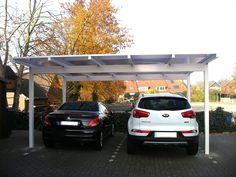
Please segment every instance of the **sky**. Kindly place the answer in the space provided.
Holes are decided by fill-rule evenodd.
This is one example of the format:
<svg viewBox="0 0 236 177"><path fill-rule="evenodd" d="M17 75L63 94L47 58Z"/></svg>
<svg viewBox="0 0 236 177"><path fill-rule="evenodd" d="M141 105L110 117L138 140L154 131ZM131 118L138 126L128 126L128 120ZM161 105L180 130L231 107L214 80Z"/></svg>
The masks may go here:
<svg viewBox="0 0 236 177"><path fill-rule="evenodd" d="M169 54L216 53L218 57L217 59L209 64L209 80L217 81L223 79L230 79L236 66L236 0L111 0L113 5L119 8L117 16L120 25L129 29L129 33L133 36L134 44L129 48L123 50L119 53L130 54ZM203 81L203 72L198 73L193 73L191 76L191 83L195 83L198 81ZM73 2L73 0L51 0L51 9L59 9L59 2ZM18 5L24 7L25 3L18 3ZM28 0L21 0L21 2L26 1Z"/></svg>

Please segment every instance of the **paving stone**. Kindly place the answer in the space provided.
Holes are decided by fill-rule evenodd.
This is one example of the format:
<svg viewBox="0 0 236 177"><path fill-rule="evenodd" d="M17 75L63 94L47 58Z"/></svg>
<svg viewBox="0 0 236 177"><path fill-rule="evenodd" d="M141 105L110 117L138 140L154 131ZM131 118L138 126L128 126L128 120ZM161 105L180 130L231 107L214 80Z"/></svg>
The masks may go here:
<svg viewBox="0 0 236 177"><path fill-rule="evenodd" d="M35 140L36 148L32 150L28 150L28 131L13 131L12 136L7 139L0 140L0 177L77 177L81 176L85 177L190 177L236 177L236 172L235 168L236 162L236 134L214 134L210 136L210 157L204 155L204 135L200 136L200 150L197 156L188 156L184 148L178 147L141 146L135 155L128 155L126 152L126 135L122 133L117 134L113 137L106 140L102 151L96 151L89 145L80 146L79 144L57 144L54 148L50 149L45 148L42 143L40 131L35 131ZM119 147L119 152L115 154L118 145ZM114 161L110 162L111 158Z"/></svg>

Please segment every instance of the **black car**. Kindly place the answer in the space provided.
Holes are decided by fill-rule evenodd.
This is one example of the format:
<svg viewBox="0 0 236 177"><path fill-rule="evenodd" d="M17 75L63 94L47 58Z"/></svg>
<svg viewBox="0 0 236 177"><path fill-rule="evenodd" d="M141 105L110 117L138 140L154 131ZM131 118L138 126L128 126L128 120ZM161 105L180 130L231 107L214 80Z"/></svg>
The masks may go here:
<svg viewBox="0 0 236 177"><path fill-rule="evenodd" d="M114 123L111 114L105 105L99 102L92 102L80 101L78 102L67 102L61 105L59 109L53 112L48 114L43 120L43 128L42 135L44 143L46 147L52 147L55 142L67 141L86 142L92 142L98 150L102 149L103 145L103 141L106 137L114 135Z"/></svg>

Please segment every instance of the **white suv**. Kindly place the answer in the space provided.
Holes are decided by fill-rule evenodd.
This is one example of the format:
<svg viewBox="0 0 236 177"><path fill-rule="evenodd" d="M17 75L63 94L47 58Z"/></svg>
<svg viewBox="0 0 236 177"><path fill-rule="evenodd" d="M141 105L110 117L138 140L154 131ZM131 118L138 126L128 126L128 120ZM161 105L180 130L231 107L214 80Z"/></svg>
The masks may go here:
<svg viewBox="0 0 236 177"><path fill-rule="evenodd" d="M181 96L173 94L166 93L164 94L158 94L142 95L138 100L134 108L128 121L128 134L127 151L130 155L136 152L136 148L138 144L168 144L185 145L188 155L193 155L197 154L198 150L198 137L199 133L198 124L196 120L196 114L192 109L187 99Z"/></svg>

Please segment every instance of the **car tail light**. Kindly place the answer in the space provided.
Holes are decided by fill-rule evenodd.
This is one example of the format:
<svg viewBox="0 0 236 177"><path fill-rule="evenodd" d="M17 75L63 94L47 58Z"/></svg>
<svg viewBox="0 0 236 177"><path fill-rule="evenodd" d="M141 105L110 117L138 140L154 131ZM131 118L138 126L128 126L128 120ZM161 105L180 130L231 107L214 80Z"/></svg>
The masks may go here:
<svg viewBox="0 0 236 177"><path fill-rule="evenodd" d="M44 124L46 124L48 126L52 126L52 124L48 117L49 116L45 116L44 120Z"/></svg>
<svg viewBox="0 0 236 177"><path fill-rule="evenodd" d="M140 133L149 134L151 132L148 130L143 130L135 129L130 130L135 133Z"/></svg>
<svg viewBox="0 0 236 177"><path fill-rule="evenodd" d="M151 114L148 112L136 109L134 110L133 111L133 117L137 118L146 117L147 117Z"/></svg>
<svg viewBox="0 0 236 177"><path fill-rule="evenodd" d="M196 133L198 131L196 130L189 130L185 131L181 131L182 135L183 134Z"/></svg>
<svg viewBox="0 0 236 177"><path fill-rule="evenodd" d="M181 113L183 118L196 118L196 113L194 111L190 110L190 111L183 112Z"/></svg>
<svg viewBox="0 0 236 177"><path fill-rule="evenodd" d="M91 120L87 126L88 128L96 126L100 124L100 120L98 116L96 117L95 117Z"/></svg>

